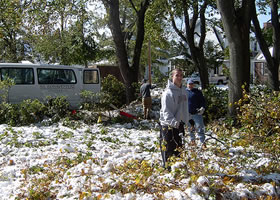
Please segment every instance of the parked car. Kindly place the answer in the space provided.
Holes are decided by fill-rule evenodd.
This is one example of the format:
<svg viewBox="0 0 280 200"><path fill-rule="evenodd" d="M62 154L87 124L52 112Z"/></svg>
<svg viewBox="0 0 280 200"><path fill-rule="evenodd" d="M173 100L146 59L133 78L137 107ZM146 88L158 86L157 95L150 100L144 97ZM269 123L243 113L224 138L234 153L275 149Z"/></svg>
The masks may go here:
<svg viewBox="0 0 280 200"><path fill-rule="evenodd" d="M214 74L216 75L209 76L209 83L211 84L215 84L220 85L229 83L228 82L228 77L227 77L223 75L222 75ZM190 79L192 79L195 84L200 85L201 83L200 76L198 72L194 72L191 76L184 78L185 84L187 84L187 81Z"/></svg>

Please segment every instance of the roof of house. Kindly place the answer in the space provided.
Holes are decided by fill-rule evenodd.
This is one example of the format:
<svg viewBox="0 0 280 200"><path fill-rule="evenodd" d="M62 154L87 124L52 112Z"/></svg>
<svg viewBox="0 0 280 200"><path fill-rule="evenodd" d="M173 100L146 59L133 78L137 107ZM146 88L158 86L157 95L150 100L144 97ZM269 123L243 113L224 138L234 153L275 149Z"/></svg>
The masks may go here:
<svg viewBox="0 0 280 200"><path fill-rule="evenodd" d="M261 50L256 56L254 59L255 62L259 62L266 61L266 60ZM271 56L273 52L273 47L270 47L269 49Z"/></svg>

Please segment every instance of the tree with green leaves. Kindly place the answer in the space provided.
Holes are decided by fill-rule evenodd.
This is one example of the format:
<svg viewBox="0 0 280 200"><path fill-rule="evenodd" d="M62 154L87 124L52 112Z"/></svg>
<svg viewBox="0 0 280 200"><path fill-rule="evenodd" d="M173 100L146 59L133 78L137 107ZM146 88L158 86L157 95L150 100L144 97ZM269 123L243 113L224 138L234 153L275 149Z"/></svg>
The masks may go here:
<svg viewBox="0 0 280 200"><path fill-rule="evenodd" d="M230 65L229 90L229 113L232 117L236 115L236 104L242 97L242 88L244 84L247 91L249 90L250 72L250 57L249 38L250 28L251 16L254 0L244 0L240 1L234 0L217 0L217 5L220 12L225 33L227 39L229 43Z"/></svg>
<svg viewBox="0 0 280 200"><path fill-rule="evenodd" d="M97 52L97 45L94 40L94 37L89 28L88 29L90 19L86 7L88 0L71 1L65 0L56 0L50 1L38 0L34 0L28 11L28 20L30 35L30 40L34 49L34 53L39 61L64 64L83 64L87 66L89 61L94 60Z"/></svg>
<svg viewBox="0 0 280 200"><path fill-rule="evenodd" d="M177 49L178 43L175 43L170 30L170 24L166 17L166 9L162 6L165 0L155 0L150 6L146 13L145 22L145 37L143 45L141 58L141 62L143 66L148 66L149 56L151 56L151 67L153 72L156 72L161 66L165 66L167 63L161 62L171 57L178 55L178 50L180 53L181 49ZM148 51L149 48L150 48L150 55Z"/></svg>
<svg viewBox="0 0 280 200"><path fill-rule="evenodd" d="M132 101L136 98L135 93L135 88L131 85L138 82L138 77L141 54L145 33L145 20L146 12L150 4L150 0L133 1L133 0L126 1L118 0L102 0L107 12L108 18L108 22L115 46L116 51L116 55L121 73L125 83L126 89L126 102L128 103Z"/></svg>
<svg viewBox="0 0 280 200"><path fill-rule="evenodd" d="M24 21L26 14L26 10L29 6L31 2L30 0L1 0L0 3L0 61L5 62L19 62L25 59L28 59L28 55L27 53L29 46L28 42L26 40L26 34L27 34L25 26Z"/></svg>
<svg viewBox="0 0 280 200"><path fill-rule="evenodd" d="M261 0L259 0L258 5L262 8L268 6L270 7L271 19L271 24L272 26L267 29L262 31L260 27L259 21L257 17L257 13L256 4L254 1L254 7L252 14L252 20L254 27L253 29L255 33L258 42L261 50L265 58L267 63L268 73L269 77L268 78L268 87L276 91L279 91L279 75L280 53L280 25L278 12L279 8L279 1L275 0L271 0L269 4L267 1ZM266 36L265 31L267 31L271 30L272 28L272 34L270 35L272 39L272 42L270 43L266 40ZM273 51L271 55L270 50L269 52L270 44L273 48ZM259 9L262 10L264 9Z"/></svg>
<svg viewBox="0 0 280 200"><path fill-rule="evenodd" d="M77 21L75 22L73 26L71 26L69 32L71 36L70 37L71 43L69 49L69 54L70 62L73 63L78 64L82 64L88 67L88 62L93 60L97 57L98 49L97 43L95 42L94 38L94 34L90 29L88 25L91 20L91 19L87 10L86 11L86 6L87 0L81 0L83 1L78 1L76 2L76 6L75 13L77 17Z"/></svg>

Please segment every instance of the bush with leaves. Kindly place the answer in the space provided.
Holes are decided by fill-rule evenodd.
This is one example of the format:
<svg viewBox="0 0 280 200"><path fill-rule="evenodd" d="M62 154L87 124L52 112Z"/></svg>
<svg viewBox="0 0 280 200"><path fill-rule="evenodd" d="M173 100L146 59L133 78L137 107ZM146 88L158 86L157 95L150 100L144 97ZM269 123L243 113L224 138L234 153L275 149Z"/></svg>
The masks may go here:
<svg viewBox="0 0 280 200"><path fill-rule="evenodd" d="M97 95L100 93L95 93L91 91L85 90L83 90L80 94L82 101L82 108L88 110L94 110L95 106L95 105L97 102Z"/></svg>
<svg viewBox="0 0 280 200"><path fill-rule="evenodd" d="M70 114L70 105L68 101L67 101L65 96L59 96L55 98L51 97L47 97L47 101L46 105L47 109L46 114L47 117L52 117L54 122L56 122L60 120L60 118L62 118Z"/></svg>
<svg viewBox="0 0 280 200"><path fill-rule="evenodd" d="M111 102L110 101L110 95L106 93L103 92L95 93L91 91L82 91L81 94L80 93L83 102L82 104L82 108L85 110L100 111L106 110L112 108L109 106Z"/></svg>
<svg viewBox="0 0 280 200"><path fill-rule="evenodd" d="M123 83L117 80L114 76L109 74L109 75L102 80L101 88L101 92L97 93L94 93L90 91L84 91L80 94L83 101L82 105L84 109L89 110L100 111L111 108L110 105L111 104L115 105L116 107L120 107L126 103L126 98L125 87Z"/></svg>
<svg viewBox="0 0 280 200"><path fill-rule="evenodd" d="M203 90L203 94L205 98L206 104L206 110L204 115L205 117L204 119L206 123L226 116L227 112L228 96L228 92L227 90L223 90L218 88L213 85L210 85L207 89Z"/></svg>
<svg viewBox="0 0 280 200"><path fill-rule="evenodd" d="M0 81L0 102L7 102L8 93L10 88L15 84L13 80L8 78L7 80Z"/></svg>
<svg viewBox="0 0 280 200"><path fill-rule="evenodd" d="M246 139L248 143L255 146L256 148L272 155L275 160L280 161L280 103L279 101L280 97L280 91L272 91L264 87L255 87L251 89L250 95L243 91L243 98L238 102L239 108L239 113L238 118L241 125L242 130L246 133Z"/></svg>
<svg viewBox="0 0 280 200"><path fill-rule="evenodd" d="M42 121L44 117L47 110L47 107L41 102L37 99L33 100L29 99L28 100L24 100L18 107L20 109L18 110L20 115L19 120L20 124L25 125Z"/></svg>
<svg viewBox="0 0 280 200"><path fill-rule="evenodd" d="M103 102L108 102L109 104L111 103L116 106L119 107L120 107L126 103L126 98L125 87L123 83L119 81L112 75L108 75L108 76L104 78L102 82L102 86L101 91L104 93L103 98Z"/></svg>
<svg viewBox="0 0 280 200"><path fill-rule="evenodd" d="M27 99L29 100L25 100L19 104L14 104L4 103L0 104L0 121L1 123L5 123L13 126L22 125L28 125L28 124L40 122L43 118L45 114L46 109L45 105L38 100L33 100Z"/></svg>
<svg viewBox="0 0 280 200"><path fill-rule="evenodd" d="M5 123L13 126L22 125L26 125L40 122L46 117L52 118L52 121L55 122L59 121L62 118L69 116L70 112L69 107L69 103L67 102L65 97L61 97L51 98L49 96L47 104L45 104L36 99L34 100L29 99L22 102L18 104L10 104L4 102L0 104L0 123Z"/></svg>
<svg viewBox="0 0 280 200"><path fill-rule="evenodd" d="M0 104L0 123L12 125L13 126L18 125L19 121L20 120L18 120L20 116L18 107L20 107L16 104L11 104L4 102Z"/></svg>

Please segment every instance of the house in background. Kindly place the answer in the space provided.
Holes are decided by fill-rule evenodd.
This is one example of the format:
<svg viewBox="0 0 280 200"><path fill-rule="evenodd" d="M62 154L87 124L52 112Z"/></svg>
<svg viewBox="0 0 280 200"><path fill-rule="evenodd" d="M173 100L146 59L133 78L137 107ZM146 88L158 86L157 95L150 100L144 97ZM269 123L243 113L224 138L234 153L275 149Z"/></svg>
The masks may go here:
<svg viewBox="0 0 280 200"><path fill-rule="evenodd" d="M159 70L159 72L165 76L168 76L171 71L171 66L169 62L169 59L160 58L159 60L158 58L156 63L152 63L151 66L151 76L153 77L155 75L155 71L158 70ZM149 74L149 66L147 66L145 67L144 78L148 80Z"/></svg>
<svg viewBox="0 0 280 200"><path fill-rule="evenodd" d="M260 51L255 58L253 62L254 65L253 78L255 84L266 84L268 80L268 72L267 63L265 58L262 52ZM273 47L270 47L269 49L271 56L273 52ZM278 80L280 77L280 68L278 74Z"/></svg>
<svg viewBox="0 0 280 200"><path fill-rule="evenodd" d="M266 61L264 56L261 51L256 57L254 60L254 64L253 77L253 82L256 84L261 84L267 82L268 78L268 74L266 65Z"/></svg>
<svg viewBox="0 0 280 200"><path fill-rule="evenodd" d="M262 52L260 50L259 52L255 57L253 61L253 79L253 83L258 84L266 84L268 80L268 72L267 63L265 58ZM269 29L273 26L272 25L270 21L267 22L263 24L264 29ZM272 56L273 52L273 47L270 47L269 50L269 51ZM279 68L278 75L278 80L280 77L280 70Z"/></svg>

